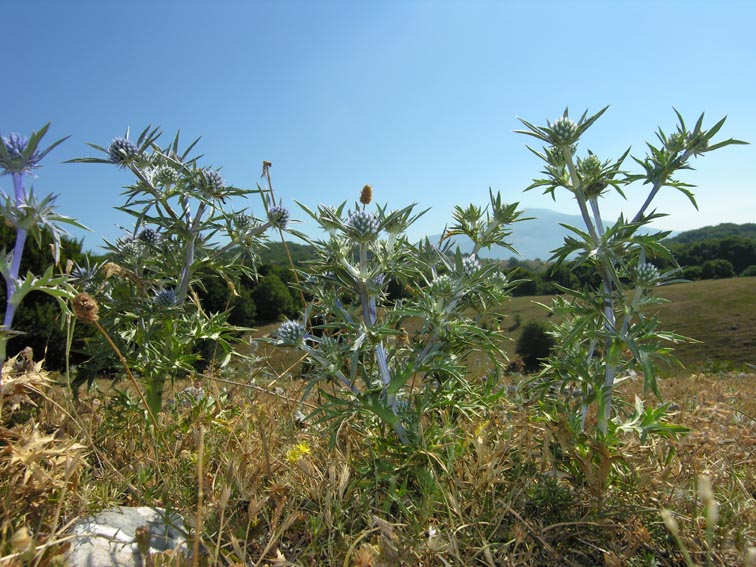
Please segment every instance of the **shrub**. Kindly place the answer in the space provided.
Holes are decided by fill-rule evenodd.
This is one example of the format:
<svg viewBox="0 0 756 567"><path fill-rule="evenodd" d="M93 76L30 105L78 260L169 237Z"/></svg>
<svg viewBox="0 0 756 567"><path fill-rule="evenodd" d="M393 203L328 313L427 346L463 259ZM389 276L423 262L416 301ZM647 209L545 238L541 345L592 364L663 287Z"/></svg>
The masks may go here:
<svg viewBox="0 0 756 567"><path fill-rule="evenodd" d="M752 277L756 276L756 265L751 265L742 271L740 275L742 277Z"/></svg>
<svg viewBox="0 0 756 567"><path fill-rule="evenodd" d="M702 267L701 276L702 279L721 279L733 277L736 275L733 265L729 260L721 259L713 259L705 262Z"/></svg>
<svg viewBox="0 0 756 567"><path fill-rule="evenodd" d="M555 342L553 337L548 333L547 326L543 323L535 321L529 321L523 328L516 346L516 352L522 359L525 365L525 370L528 372L538 371L543 364L543 360L549 356L553 347Z"/></svg>

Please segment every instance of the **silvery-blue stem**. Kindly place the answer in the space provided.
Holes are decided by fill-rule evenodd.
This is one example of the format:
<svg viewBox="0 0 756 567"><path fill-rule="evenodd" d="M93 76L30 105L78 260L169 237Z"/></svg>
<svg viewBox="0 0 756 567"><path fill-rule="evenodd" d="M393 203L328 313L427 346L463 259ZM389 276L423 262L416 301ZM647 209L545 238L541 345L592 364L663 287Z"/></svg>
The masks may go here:
<svg viewBox="0 0 756 567"><path fill-rule="evenodd" d="M3 325L6 330L10 330L17 306L12 300L12 296L16 288L25 242L28 232L26 229L19 226L17 232L14 248L12 255L9 277L6 282L7 294L6 308ZM14 172L12 175L16 200L16 205L19 206L25 201L26 194L23 184L23 173Z"/></svg>
<svg viewBox="0 0 756 567"><path fill-rule="evenodd" d="M182 270L181 279L176 294L176 301L179 305L184 303L187 293L192 274L195 257L195 248L197 235L200 227L199 225L201 218L205 211L206 207L205 203L201 203L193 220L190 225L190 212L188 202L184 201L184 210L189 231L189 235L185 244L185 251L184 266Z"/></svg>

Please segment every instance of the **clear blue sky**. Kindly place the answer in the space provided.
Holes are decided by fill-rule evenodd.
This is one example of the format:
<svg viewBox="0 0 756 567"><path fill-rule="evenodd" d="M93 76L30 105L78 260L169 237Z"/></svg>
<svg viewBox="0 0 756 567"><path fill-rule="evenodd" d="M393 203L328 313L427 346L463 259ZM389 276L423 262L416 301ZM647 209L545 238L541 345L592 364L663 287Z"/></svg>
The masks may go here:
<svg viewBox="0 0 756 567"><path fill-rule="evenodd" d="M120 234L115 225L130 222L113 208L121 203L121 187L132 180L116 167L60 163L70 158L91 155L86 141L106 146L129 127L136 133L149 124L160 125L169 139L180 128L186 142L202 135L199 147L206 165L223 166L224 179L239 187L255 187L263 160L271 160L274 185L296 218L305 218L293 202L336 204L356 200L364 183L373 185L376 200L397 208L414 202L433 210L416 225L415 235L440 233L455 204L486 203L489 186L503 193L506 201L576 212L565 193L556 202L524 189L542 166L523 146L535 140L513 133L519 116L538 124L557 117L567 105L575 115L611 105L584 144L604 158L619 154L630 145L639 157L659 124L669 131L675 126L674 106L691 122L704 110L709 124L728 114L722 135L756 142L756 42L753 38L756 1L652 1L552 2L458 1L319 2L313 1L70 1L8 0L2 3L3 84L0 93L0 131L29 133L51 120L49 141L71 134L71 138L47 157L34 185L36 191L60 193L60 210L94 229L85 238L88 249ZM661 224L678 231L722 222L756 222L756 145L730 147L702 158L682 178L697 185L698 213L681 194L669 190L656 205L672 215ZM608 219L641 201L639 185L628 203L614 196L603 207ZM247 205L259 215L261 207L256 199ZM11 180L3 177L0 185L7 193Z"/></svg>

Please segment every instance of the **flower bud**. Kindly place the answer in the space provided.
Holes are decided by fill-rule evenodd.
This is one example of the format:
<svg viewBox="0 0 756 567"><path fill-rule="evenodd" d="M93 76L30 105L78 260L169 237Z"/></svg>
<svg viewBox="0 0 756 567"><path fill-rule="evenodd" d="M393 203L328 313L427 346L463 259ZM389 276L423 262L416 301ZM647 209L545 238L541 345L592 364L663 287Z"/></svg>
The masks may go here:
<svg viewBox="0 0 756 567"><path fill-rule="evenodd" d="M679 152L684 149L685 145L685 137L682 132L678 131L669 136L666 141L665 148L669 151L673 153Z"/></svg>
<svg viewBox="0 0 756 567"><path fill-rule="evenodd" d="M578 135L578 125L566 116L562 116L554 121L554 123L550 125L551 131L550 141L555 146L562 147L571 145L577 141Z"/></svg>
<svg viewBox="0 0 756 567"><path fill-rule="evenodd" d="M179 179L179 173L173 168L169 166L161 166L154 172L153 180L156 184L165 186L177 183Z"/></svg>

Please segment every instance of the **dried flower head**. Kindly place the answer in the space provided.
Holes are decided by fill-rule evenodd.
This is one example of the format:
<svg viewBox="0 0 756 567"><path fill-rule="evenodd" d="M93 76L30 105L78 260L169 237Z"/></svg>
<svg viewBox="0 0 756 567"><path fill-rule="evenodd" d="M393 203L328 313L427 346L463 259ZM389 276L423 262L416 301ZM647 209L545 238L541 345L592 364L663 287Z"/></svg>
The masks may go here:
<svg viewBox="0 0 756 567"><path fill-rule="evenodd" d="M372 188L368 183L361 189L360 199L360 203L364 205L370 204L372 200Z"/></svg>
<svg viewBox="0 0 756 567"><path fill-rule="evenodd" d="M92 323L97 321L99 317L98 315L99 307L97 302L92 296L85 292L77 294L73 299L72 306L76 317L86 322Z"/></svg>

